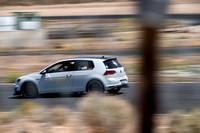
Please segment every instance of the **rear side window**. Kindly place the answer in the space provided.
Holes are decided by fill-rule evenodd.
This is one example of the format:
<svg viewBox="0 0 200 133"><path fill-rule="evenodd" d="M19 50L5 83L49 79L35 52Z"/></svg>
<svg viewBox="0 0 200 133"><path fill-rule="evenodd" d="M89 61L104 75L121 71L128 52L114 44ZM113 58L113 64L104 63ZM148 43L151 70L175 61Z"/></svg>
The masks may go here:
<svg viewBox="0 0 200 133"><path fill-rule="evenodd" d="M77 61L75 68L75 70L92 70L94 67L94 65L92 61L89 61L83 60L81 61Z"/></svg>
<svg viewBox="0 0 200 133"><path fill-rule="evenodd" d="M118 59L111 59L113 60L108 60L104 61L104 66L105 64L106 69L110 69L122 67L122 65L116 60Z"/></svg>

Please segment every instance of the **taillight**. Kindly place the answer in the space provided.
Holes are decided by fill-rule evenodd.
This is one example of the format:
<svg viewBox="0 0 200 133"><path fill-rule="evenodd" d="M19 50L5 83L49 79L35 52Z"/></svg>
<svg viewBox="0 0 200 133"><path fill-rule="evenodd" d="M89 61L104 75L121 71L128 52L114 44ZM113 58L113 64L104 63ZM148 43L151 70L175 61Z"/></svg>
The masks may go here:
<svg viewBox="0 0 200 133"><path fill-rule="evenodd" d="M116 71L112 70L108 70L103 74L106 75L111 75L116 73Z"/></svg>

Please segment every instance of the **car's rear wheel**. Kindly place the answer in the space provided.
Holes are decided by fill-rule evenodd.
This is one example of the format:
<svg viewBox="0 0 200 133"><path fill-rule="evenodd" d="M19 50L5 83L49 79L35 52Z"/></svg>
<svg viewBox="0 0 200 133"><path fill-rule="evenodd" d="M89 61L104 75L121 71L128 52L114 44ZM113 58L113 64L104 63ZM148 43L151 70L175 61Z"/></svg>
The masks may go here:
<svg viewBox="0 0 200 133"><path fill-rule="evenodd" d="M114 94L118 93L121 89L121 87L117 87L115 88L107 91L110 92L108 93Z"/></svg>
<svg viewBox="0 0 200 133"><path fill-rule="evenodd" d="M22 90L22 95L27 98L34 98L38 96L39 94L36 86L34 86L36 85L30 82L28 82L24 84Z"/></svg>
<svg viewBox="0 0 200 133"><path fill-rule="evenodd" d="M103 93L104 92L104 88L101 82L97 80L91 80L87 85L87 90L89 93L92 92L96 92Z"/></svg>

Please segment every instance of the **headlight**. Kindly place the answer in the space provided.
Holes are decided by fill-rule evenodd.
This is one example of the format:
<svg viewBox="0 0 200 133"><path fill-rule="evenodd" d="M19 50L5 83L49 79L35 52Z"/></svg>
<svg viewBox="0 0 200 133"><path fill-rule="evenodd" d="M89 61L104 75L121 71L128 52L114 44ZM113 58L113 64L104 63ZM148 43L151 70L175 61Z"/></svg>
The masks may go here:
<svg viewBox="0 0 200 133"><path fill-rule="evenodd" d="M22 79L17 79L16 81L17 85L21 80Z"/></svg>

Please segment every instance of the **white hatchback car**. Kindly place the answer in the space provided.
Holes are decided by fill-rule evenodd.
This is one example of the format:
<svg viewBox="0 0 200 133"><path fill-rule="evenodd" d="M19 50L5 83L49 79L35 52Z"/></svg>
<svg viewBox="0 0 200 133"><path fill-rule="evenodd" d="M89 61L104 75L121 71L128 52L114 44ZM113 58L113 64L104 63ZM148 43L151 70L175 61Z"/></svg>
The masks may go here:
<svg viewBox="0 0 200 133"><path fill-rule="evenodd" d="M108 57L80 57L62 60L54 63L45 68L39 72L33 73L17 78L14 87L14 95L23 95L24 97L31 98L36 97L40 94L47 93L51 93L74 92L89 92L96 91L100 92L107 91L110 93L116 93L123 87L128 87L128 79L125 71L123 66L118 62L116 58Z"/></svg>

